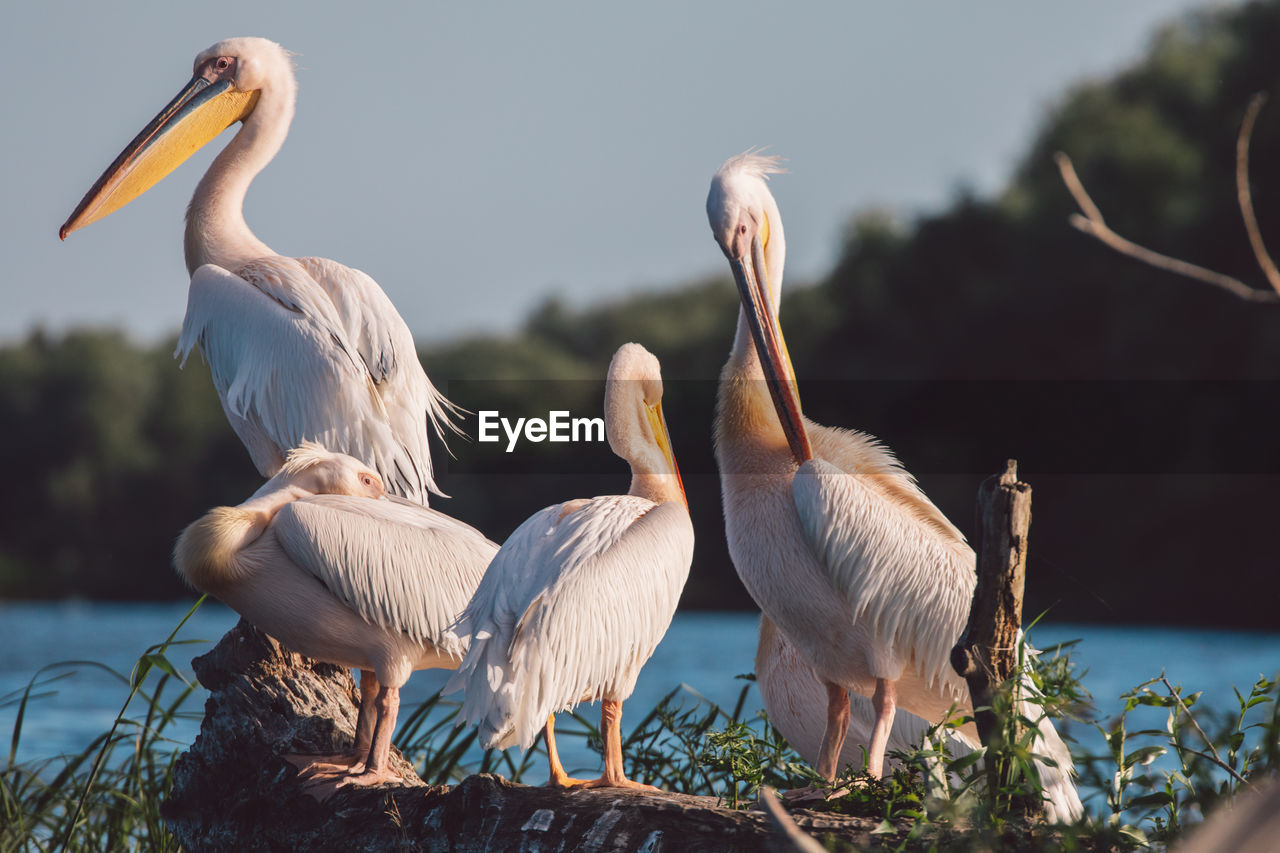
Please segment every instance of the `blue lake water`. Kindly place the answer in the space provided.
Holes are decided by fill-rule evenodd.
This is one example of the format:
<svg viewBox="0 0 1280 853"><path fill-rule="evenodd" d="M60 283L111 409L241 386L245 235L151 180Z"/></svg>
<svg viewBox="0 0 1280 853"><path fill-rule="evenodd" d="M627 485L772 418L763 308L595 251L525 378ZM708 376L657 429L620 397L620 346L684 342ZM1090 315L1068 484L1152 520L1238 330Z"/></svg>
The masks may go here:
<svg viewBox="0 0 1280 853"><path fill-rule="evenodd" d="M1074 639L1082 640L1072 651L1102 717L1117 712L1121 692L1164 671L1172 683L1203 692L1202 705L1223 710L1236 708L1233 686L1244 692L1262 675L1273 678L1280 669L1280 634L1153 627L1129 628L1041 623L1032 635L1039 647ZM145 648L164 639L187 611L188 604L12 603L0 603L0 703L0 738L9 741L18 711L11 695L21 692L40 668L65 661L97 662L126 675ZM744 683L733 676L753 670L757 616L750 613L679 613L667 635L641 675L634 695L624 706L623 727L654 706L671 689L683 683L721 705L732 706ZM129 691L122 679L86 662L48 671L45 676L73 673L44 687L28 706L18 751L18 761L32 761L80 751L111 725ZM233 612L215 603L203 606L182 629L178 639L208 641L170 648L169 659L189 674L191 658L206 651L237 620ZM402 693L402 708L406 711L441 687L449 673L430 671L416 673ZM561 746L567 768L598 772L598 760L575 739ZM198 729L198 719L190 719L169 731L179 745L191 742ZM1070 730L1089 748L1100 749L1100 742L1087 726L1076 724ZM203 702L191 700L186 707L198 718ZM761 706L753 688L747 707L749 712ZM1163 726L1163 715L1145 720L1147 725Z"/></svg>

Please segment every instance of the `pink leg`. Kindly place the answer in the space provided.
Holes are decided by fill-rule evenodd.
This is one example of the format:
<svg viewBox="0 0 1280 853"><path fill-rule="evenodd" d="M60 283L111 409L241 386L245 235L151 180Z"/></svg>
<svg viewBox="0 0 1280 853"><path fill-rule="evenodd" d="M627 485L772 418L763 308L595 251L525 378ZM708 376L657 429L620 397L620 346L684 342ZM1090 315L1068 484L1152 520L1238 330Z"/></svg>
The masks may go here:
<svg viewBox="0 0 1280 853"><path fill-rule="evenodd" d="M826 727L819 755L818 772L829 781L833 781L839 769L838 764L840 753L846 736L850 718L850 704L847 691L841 686L828 682L825 683L828 701Z"/></svg>
<svg viewBox="0 0 1280 853"><path fill-rule="evenodd" d="M876 778L882 778L885 754L896 708L896 690L894 682L878 678L872 699L876 717L869 748L869 773Z"/></svg>
<svg viewBox="0 0 1280 853"><path fill-rule="evenodd" d="M362 670L360 680L361 699L355 733L355 742L350 752L344 753L313 755L296 754L284 757L298 768L300 777L323 777L341 773L363 761L367 757L373 738L373 731L377 716L375 701L380 689L380 685L373 671Z"/></svg>
<svg viewBox="0 0 1280 853"><path fill-rule="evenodd" d="M352 777L348 781L353 784L368 785L399 778L388 770L391 740L398 714L399 700L398 688L383 686L376 699L377 719L373 732L373 739L362 773Z"/></svg>
<svg viewBox="0 0 1280 853"><path fill-rule="evenodd" d="M827 721L816 769L829 783L834 781L839 768L838 763L850 720L850 705L848 693L843 687L826 681L827 699ZM782 796L789 801L797 803L813 800L823 800L841 795L844 791L833 791L828 787L819 788L811 785L785 792Z"/></svg>
<svg viewBox="0 0 1280 853"><path fill-rule="evenodd" d="M547 787L573 787L583 784L583 780L575 779L567 775L559 759L554 733L554 713L548 717L544 730L550 768L550 775Z"/></svg>
<svg viewBox="0 0 1280 853"><path fill-rule="evenodd" d="M389 755L391 740L398 714L399 701L398 688L382 686L377 695L375 703L376 719L373 729L371 746L366 759L361 763L357 763L344 773L307 785L307 793L322 801L333 795L341 787L346 785L367 786L402 781L401 777L389 768Z"/></svg>
<svg viewBox="0 0 1280 853"><path fill-rule="evenodd" d="M597 779L578 783L572 787L596 788L603 787L628 788L649 791L659 791L656 787L630 780L625 776L620 733L621 701L605 700L601 703L601 733L604 743L604 771L602 776Z"/></svg>

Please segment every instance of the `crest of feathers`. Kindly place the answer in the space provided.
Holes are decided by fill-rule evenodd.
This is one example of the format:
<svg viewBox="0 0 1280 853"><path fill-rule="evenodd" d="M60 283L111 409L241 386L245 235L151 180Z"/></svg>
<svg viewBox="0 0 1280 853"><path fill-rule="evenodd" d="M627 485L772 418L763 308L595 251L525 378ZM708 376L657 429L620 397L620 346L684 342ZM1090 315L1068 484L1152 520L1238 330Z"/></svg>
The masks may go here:
<svg viewBox="0 0 1280 853"><path fill-rule="evenodd" d="M328 461L334 458L336 454L313 441L304 440L297 447L290 449L280 472L289 475L296 475L320 463Z"/></svg>
<svg viewBox="0 0 1280 853"><path fill-rule="evenodd" d="M783 158L777 155L766 155L759 153L762 149L752 148L727 160L719 169L719 174L739 173L767 180L769 175L786 173L786 169L782 166Z"/></svg>

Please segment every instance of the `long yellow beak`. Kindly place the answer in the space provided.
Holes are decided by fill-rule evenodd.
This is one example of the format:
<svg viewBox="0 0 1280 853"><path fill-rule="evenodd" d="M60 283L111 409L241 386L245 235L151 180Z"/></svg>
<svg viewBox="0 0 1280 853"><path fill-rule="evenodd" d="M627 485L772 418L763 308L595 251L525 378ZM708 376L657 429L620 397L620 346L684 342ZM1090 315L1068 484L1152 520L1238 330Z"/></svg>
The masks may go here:
<svg viewBox="0 0 1280 853"><path fill-rule="evenodd" d="M105 217L144 193L233 123L245 119L257 103L258 91L246 92L235 90L230 80L211 82L197 75L178 94L133 140L95 183L60 230L58 235L64 240L72 232Z"/></svg>
<svg viewBox="0 0 1280 853"><path fill-rule="evenodd" d="M670 467L672 473L676 476L682 497L687 507L687 497L674 455L664 415L663 415L661 401L653 406L646 406L646 412L659 448Z"/></svg>
<svg viewBox="0 0 1280 853"><path fill-rule="evenodd" d="M800 465L813 457L803 420L794 372L776 316L765 290L767 275L761 238L757 235L751 242L751 258L741 257L731 259L731 266L751 333L766 377L766 382L782 427L793 455Z"/></svg>

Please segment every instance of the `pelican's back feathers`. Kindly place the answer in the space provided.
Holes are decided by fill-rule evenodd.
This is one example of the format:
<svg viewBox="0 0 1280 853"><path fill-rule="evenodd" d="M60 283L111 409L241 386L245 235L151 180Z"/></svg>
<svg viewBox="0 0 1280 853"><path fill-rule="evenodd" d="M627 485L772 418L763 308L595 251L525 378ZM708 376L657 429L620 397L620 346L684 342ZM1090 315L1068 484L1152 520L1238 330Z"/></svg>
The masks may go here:
<svg viewBox="0 0 1280 853"><path fill-rule="evenodd" d="M468 603L497 547L475 529L442 513L401 500L322 495L288 503L276 515L272 528L283 550L301 567L308 571L364 620L385 629L405 633L416 641L443 646L443 633Z"/></svg>
<svg viewBox="0 0 1280 853"><path fill-rule="evenodd" d="M848 473L816 457L800 467L793 480L793 495L803 531L813 551L835 588L849 600L854 624L861 622L872 639L866 652L874 676L896 680L906 666L917 666L930 685L952 677L949 660L951 648L964 627L975 583L974 553L962 540L948 534L922 516L917 505L886 498L883 475Z"/></svg>
<svg viewBox="0 0 1280 853"><path fill-rule="evenodd" d="M489 746L530 745L550 714L596 698L625 699L634 687L636 677L669 626L692 560L693 532L686 509L675 503L657 503L627 494L551 506L535 514L511 535L491 564L472 601L454 629L461 642L470 638L470 650L447 689L467 688L460 719L480 726L482 742Z"/></svg>

